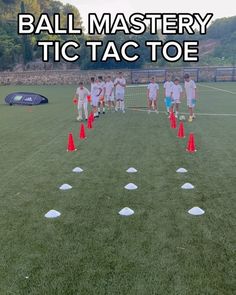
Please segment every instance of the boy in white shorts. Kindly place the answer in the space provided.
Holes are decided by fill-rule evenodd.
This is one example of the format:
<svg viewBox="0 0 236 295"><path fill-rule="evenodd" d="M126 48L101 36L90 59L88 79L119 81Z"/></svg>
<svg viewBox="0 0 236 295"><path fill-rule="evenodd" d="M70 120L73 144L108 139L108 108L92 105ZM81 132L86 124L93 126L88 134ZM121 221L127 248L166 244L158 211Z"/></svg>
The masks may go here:
<svg viewBox="0 0 236 295"><path fill-rule="evenodd" d="M102 88L100 87L98 79L95 79L93 76L91 79L91 93L92 105L94 117L97 118L99 117L98 110L98 104L100 95L102 91Z"/></svg>
<svg viewBox="0 0 236 295"><path fill-rule="evenodd" d="M111 106L115 107L114 96L114 84L111 79L111 76L107 76L106 82L105 85L105 100L108 104L109 110L111 110Z"/></svg>
<svg viewBox="0 0 236 295"><path fill-rule="evenodd" d="M172 86L171 91L172 107L172 111L175 111L175 117L178 118L179 108L179 104L181 103L181 99L183 94L183 91L181 85L179 83L179 79L177 78L174 79L174 84Z"/></svg>
<svg viewBox="0 0 236 295"><path fill-rule="evenodd" d="M126 80L125 79L122 72L119 72L117 77L114 82L115 90L116 88L116 110L115 108L116 112L118 109L122 110L123 113L125 113L124 99L125 95Z"/></svg>
<svg viewBox="0 0 236 295"><path fill-rule="evenodd" d="M165 105L166 107L167 113L168 115L172 104L171 97L171 89L174 83L171 81L171 77L169 74L166 78L166 80L163 86L164 88Z"/></svg>
<svg viewBox="0 0 236 295"><path fill-rule="evenodd" d="M152 105L156 113L158 113L157 107L157 103L159 88L159 86L156 82L155 84L155 79L156 78L152 77L149 84L148 84L147 88L147 92L148 108L148 114L149 112L150 114Z"/></svg>
<svg viewBox="0 0 236 295"><path fill-rule="evenodd" d="M83 82L81 82L80 81L79 86L76 91L76 96L78 99L78 115L77 119L78 121L82 121L83 119L83 110L84 108L84 113L86 121L88 118L87 100L87 96L89 95L89 91L86 87L85 89Z"/></svg>
<svg viewBox="0 0 236 295"><path fill-rule="evenodd" d="M105 92L105 81L104 83L103 78L104 77L100 76L98 78L98 82L101 89L102 87L102 92L100 93L98 105L98 113L100 116L101 110L102 107L102 113L105 114L105 100L104 96Z"/></svg>
<svg viewBox="0 0 236 295"><path fill-rule="evenodd" d="M194 110L196 103L196 86L195 82L191 79L189 74L186 73L184 76L185 84L185 91L187 99L187 104L189 111L189 117L188 121L191 122L193 121L191 120L195 118Z"/></svg>

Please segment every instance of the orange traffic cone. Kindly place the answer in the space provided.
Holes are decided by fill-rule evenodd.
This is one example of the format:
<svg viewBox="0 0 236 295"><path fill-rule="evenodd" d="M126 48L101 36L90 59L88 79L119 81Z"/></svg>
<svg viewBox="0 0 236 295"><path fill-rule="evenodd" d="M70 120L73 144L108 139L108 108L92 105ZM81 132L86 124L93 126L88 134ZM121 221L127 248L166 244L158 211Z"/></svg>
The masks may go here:
<svg viewBox="0 0 236 295"><path fill-rule="evenodd" d="M73 102L75 106L76 105L78 104L78 100L75 96L75 98L73 98Z"/></svg>
<svg viewBox="0 0 236 295"><path fill-rule="evenodd" d="M176 119L174 113L171 114L173 114L171 120L170 125L171 123L171 128L176 129L177 128Z"/></svg>
<svg viewBox="0 0 236 295"><path fill-rule="evenodd" d="M170 117L169 115L170 123L172 121L174 116L174 113L171 109L170 113Z"/></svg>
<svg viewBox="0 0 236 295"><path fill-rule="evenodd" d="M189 136L187 147L186 151L191 152L189 153L193 153L197 151L196 149L195 142L194 133L190 133Z"/></svg>
<svg viewBox="0 0 236 295"><path fill-rule="evenodd" d="M94 121L94 114L95 113L91 112L89 117L91 117L92 124Z"/></svg>
<svg viewBox="0 0 236 295"><path fill-rule="evenodd" d="M67 150L68 152L72 152L77 150L74 143L73 134L71 133L69 133L68 139L68 143Z"/></svg>
<svg viewBox="0 0 236 295"><path fill-rule="evenodd" d="M87 124L87 128L90 129L94 128L92 126L92 118L93 117L89 116Z"/></svg>
<svg viewBox="0 0 236 295"><path fill-rule="evenodd" d="M181 121L179 127L178 131L178 135L176 135L180 138L185 138L185 134L183 121L182 123Z"/></svg>
<svg viewBox="0 0 236 295"><path fill-rule="evenodd" d="M88 95L87 98L87 100L90 104L91 102L91 95Z"/></svg>
<svg viewBox="0 0 236 295"><path fill-rule="evenodd" d="M79 137L81 140L86 139L85 127L83 123L81 123L80 128L80 132Z"/></svg>

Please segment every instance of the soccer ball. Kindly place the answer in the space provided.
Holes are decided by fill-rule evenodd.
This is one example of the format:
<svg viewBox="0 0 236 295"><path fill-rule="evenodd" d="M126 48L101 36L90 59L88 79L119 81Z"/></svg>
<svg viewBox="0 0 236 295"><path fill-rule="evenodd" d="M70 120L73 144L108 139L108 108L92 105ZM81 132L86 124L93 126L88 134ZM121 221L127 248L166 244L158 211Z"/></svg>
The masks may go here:
<svg viewBox="0 0 236 295"><path fill-rule="evenodd" d="M186 119L184 115L181 115L179 118L180 121L185 121Z"/></svg>

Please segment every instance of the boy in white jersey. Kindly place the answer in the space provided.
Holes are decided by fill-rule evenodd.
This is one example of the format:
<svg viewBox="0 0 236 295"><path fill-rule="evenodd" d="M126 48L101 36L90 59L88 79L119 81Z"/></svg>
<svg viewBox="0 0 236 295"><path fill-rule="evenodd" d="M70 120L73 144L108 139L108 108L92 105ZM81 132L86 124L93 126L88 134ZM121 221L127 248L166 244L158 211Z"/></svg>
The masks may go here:
<svg viewBox="0 0 236 295"><path fill-rule="evenodd" d="M166 80L163 86L164 88L164 90L165 104L168 115L171 107L172 102L171 99L171 89L174 83L171 81L171 77L169 74L166 78Z"/></svg>
<svg viewBox="0 0 236 295"><path fill-rule="evenodd" d="M179 108L179 104L181 103L181 99L183 94L183 91L181 85L179 83L179 79L177 78L174 79L174 84L172 86L171 91L172 107L172 111L175 111L175 115L177 119L178 118Z"/></svg>
<svg viewBox="0 0 236 295"><path fill-rule="evenodd" d="M102 89L102 91L99 97L98 108L98 113L100 116L101 110L102 107L102 111L104 115L105 113L105 101L104 97L105 91L105 82L103 81L103 77L101 76L98 77L99 85Z"/></svg>
<svg viewBox="0 0 236 295"><path fill-rule="evenodd" d="M86 87L85 89L83 82L80 82L75 94L78 99L78 115L77 119L78 121L82 121L83 119L83 110L84 108L84 113L86 121L88 118L87 100L87 96L89 95L89 91Z"/></svg>
<svg viewBox="0 0 236 295"><path fill-rule="evenodd" d="M94 117L97 118L99 117L98 112L98 105L100 94L102 93L102 89L97 78L96 80L93 76L91 79L91 95L93 111Z"/></svg>
<svg viewBox="0 0 236 295"><path fill-rule="evenodd" d="M185 91L187 99L187 104L189 111L189 122L192 122L192 119L195 118L194 112L193 111L195 107L196 103L196 86L195 82L191 79L189 74L186 73L184 76L185 84Z"/></svg>
<svg viewBox="0 0 236 295"><path fill-rule="evenodd" d="M157 103L159 88L159 86L156 82L155 84L155 79L156 78L152 77L149 84L148 84L147 88L147 92L148 108L148 114L149 112L150 114L152 105L156 113L158 113L157 107Z"/></svg>
<svg viewBox="0 0 236 295"><path fill-rule="evenodd" d="M114 84L111 79L111 76L107 76L106 82L105 85L105 100L108 104L109 110L111 110L111 106L115 107L114 96Z"/></svg>
<svg viewBox="0 0 236 295"><path fill-rule="evenodd" d="M117 77L114 82L114 84L116 91L116 108L115 110L117 111L119 109L123 111L124 114L125 112L124 100L125 94L126 81L125 79L122 72L119 72Z"/></svg>

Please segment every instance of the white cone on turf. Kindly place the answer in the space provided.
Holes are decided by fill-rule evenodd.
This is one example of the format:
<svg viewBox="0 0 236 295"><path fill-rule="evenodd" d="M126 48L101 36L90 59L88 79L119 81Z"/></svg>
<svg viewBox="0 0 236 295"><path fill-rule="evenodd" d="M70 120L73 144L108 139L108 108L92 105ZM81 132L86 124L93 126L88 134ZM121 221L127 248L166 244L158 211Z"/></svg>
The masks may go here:
<svg viewBox="0 0 236 295"><path fill-rule="evenodd" d="M139 187L138 186L132 183L128 183L130 184L127 184L124 188L128 190L135 190Z"/></svg>
<svg viewBox="0 0 236 295"><path fill-rule="evenodd" d="M199 216L199 215L203 215L205 212L205 211L198 207L195 207L191 208L188 212L189 214Z"/></svg>
<svg viewBox="0 0 236 295"><path fill-rule="evenodd" d="M175 171L178 173L187 173L188 171L184 168L180 168Z"/></svg>
<svg viewBox="0 0 236 295"><path fill-rule="evenodd" d="M72 186L68 184L65 184L61 185L59 189L62 190L69 190L73 187Z"/></svg>
<svg viewBox="0 0 236 295"><path fill-rule="evenodd" d="M60 216L61 214L61 213L55 210L51 210L47 212L44 216L47 218L56 218Z"/></svg>
<svg viewBox="0 0 236 295"><path fill-rule="evenodd" d="M79 167L76 167L71 171L77 173L82 173L83 171L84 170Z"/></svg>
<svg viewBox="0 0 236 295"><path fill-rule="evenodd" d="M127 207L124 208L119 211L119 213L120 215L125 216L130 216L134 214L134 211L131 209Z"/></svg>
<svg viewBox="0 0 236 295"><path fill-rule="evenodd" d="M125 171L128 173L136 173L137 171L134 167L131 167Z"/></svg>
<svg viewBox="0 0 236 295"><path fill-rule="evenodd" d="M186 183L180 187L183 189L194 189L194 186L190 183Z"/></svg>

